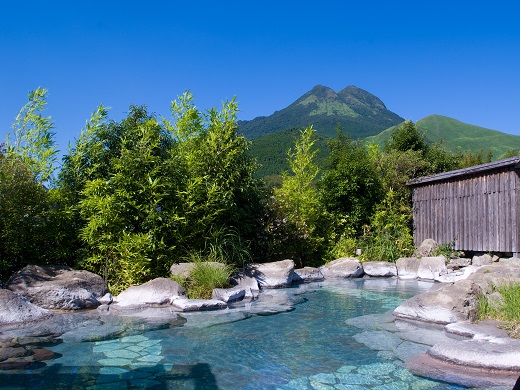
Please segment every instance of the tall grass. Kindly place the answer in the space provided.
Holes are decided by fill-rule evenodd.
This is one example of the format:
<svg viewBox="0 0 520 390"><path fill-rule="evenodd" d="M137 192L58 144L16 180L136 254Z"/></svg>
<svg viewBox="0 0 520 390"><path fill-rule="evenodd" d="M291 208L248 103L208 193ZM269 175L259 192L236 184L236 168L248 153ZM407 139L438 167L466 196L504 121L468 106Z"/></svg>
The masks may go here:
<svg viewBox="0 0 520 390"><path fill-rule="evenodd" d="M495 286L494 291L498 292L502 297L503 299L490 300L487 296L481 295L478 302L478 317L480 320L487 319L497 320L506 322L508 324L506 327L512 337L520 337L520 283L516 282L509 282L499 286Z"/></svg>
<svg viewBox="0 0 520 390"><path fill-rule="evenodd" d="M187 278L174 277L174 280L186 288L188 297L192 299L211 299L213 288L224 288L229 287L228 281L235 268L225 262L223 258L219 256L216 252L212 251L209 255L199 252L193 252L183 259L188 262L194 264L194 267Z"/></svg>

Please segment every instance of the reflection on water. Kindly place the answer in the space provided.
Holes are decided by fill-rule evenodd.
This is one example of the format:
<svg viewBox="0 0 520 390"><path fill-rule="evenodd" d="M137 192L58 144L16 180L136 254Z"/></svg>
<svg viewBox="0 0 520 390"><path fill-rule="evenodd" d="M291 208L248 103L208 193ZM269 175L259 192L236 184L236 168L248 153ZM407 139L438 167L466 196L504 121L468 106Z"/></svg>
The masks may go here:
<svg viewBox="0 0 520 390"><path fill-rule="evenodd" d="M93 342L83 342L69 336L60 344L46 347L61 356L47 362L46 366L28 370L0 372L1 388L53 388L134 389L142 388L165 389L310 389L316 388L357 389L427 388L438 389L453 389L457 387L418 378L405 371L401 360L413 353L423 352L427 347L413 340L413 329L400 329L387 313L406 299L430 288L431 284L414 281L400 281L396 279L359 279L304 284L288 289L266 291L254 303L238 303L234 308L221 312L196 313L185 315L187 321L184 326L146 331L139 334Z"/></svg>

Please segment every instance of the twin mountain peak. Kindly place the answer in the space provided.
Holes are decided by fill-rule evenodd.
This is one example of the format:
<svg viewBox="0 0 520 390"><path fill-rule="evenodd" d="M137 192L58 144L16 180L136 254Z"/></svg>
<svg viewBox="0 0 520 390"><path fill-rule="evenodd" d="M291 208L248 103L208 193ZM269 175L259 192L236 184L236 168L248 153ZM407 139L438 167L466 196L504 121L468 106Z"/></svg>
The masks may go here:
<svg viewBox="0 0 520 390"><path fill-rule="evenodd" d="M280 131L290 127L299 128L311 125L321 134L327 136L335 136L338 124L354 138L364 138L375 135L390 127L405 121L402 117L388 110L381 100L367 91L353 86L349 86L337 92L328 87L321 85L317 85L287 107L266 117L259 117L249 121L238 121L239 129L247 138L252 139Z"/></svg>

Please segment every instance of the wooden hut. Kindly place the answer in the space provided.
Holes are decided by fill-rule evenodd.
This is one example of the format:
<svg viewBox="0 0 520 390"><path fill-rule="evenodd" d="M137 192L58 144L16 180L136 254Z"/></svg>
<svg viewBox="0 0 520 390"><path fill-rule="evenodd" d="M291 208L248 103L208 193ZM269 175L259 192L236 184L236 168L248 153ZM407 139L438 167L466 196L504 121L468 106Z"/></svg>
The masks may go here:
<svg viewBox="0 0 520 390"><path fill-rule="evenodd" d="M417 246L426 238L432 238L440 244L453 242L455 250L471 252L492 252L509 253L515 256L520 255L520 157L514 157L485 164L414 179L407 184L413 189L413 209L414 241Z"/></svg>

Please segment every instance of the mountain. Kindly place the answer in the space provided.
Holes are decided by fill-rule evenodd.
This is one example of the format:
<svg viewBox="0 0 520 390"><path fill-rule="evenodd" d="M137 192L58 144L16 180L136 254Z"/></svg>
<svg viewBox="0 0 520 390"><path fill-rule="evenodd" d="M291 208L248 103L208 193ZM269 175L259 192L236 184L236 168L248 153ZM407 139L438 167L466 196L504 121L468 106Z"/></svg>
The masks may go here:
<svg viewBox="0 0 520 390"><path fill-rule="evenodd" d="M302 128L312 124L318 134L326 136L335 136L335 130L338 124L353 138L363 138L377 134L386 129L405 120L387 109L380 99L366 91L354 86L349 86L337 93L330 88L322 85L318 85L306 93L289 106L266 117L257 117L251 121L238 121L239 131L249 139L253 139L290 128Z"/></svg>
<svg viewBox="0 0 520 390"><path fill-rule="evenodd" d="M512 135L489 129L465 123L449 117L438 115L430 115L416 122L416 126L429 142L433 143L442 142L444 149L454 152L471 150L474 154L482 150L486 152L490 149L493 153L493 160L500 159L507 151L520 150L520 136ZM381 146L389 139L395 125L375 136L369 137L365 140L368 142L373 142Z"/></svg>

